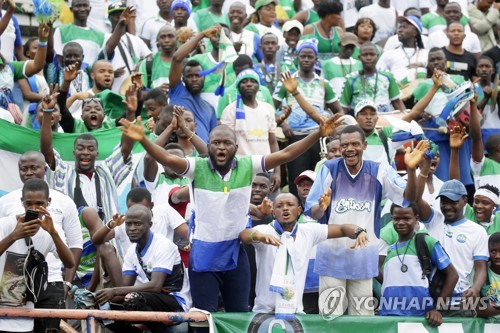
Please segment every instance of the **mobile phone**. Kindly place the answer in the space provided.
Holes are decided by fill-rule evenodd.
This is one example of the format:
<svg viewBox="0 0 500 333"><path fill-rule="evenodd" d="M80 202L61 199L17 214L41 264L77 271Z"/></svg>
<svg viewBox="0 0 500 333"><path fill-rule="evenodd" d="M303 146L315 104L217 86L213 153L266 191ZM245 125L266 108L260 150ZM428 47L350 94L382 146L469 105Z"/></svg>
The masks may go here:
<svg viewBox="0 0 500 333"><path fill-rule="evenodd" d="M34 210L27 210L25 215L24 222L28 222L37 219L39 216L39 212L38 212Z"/></svg>

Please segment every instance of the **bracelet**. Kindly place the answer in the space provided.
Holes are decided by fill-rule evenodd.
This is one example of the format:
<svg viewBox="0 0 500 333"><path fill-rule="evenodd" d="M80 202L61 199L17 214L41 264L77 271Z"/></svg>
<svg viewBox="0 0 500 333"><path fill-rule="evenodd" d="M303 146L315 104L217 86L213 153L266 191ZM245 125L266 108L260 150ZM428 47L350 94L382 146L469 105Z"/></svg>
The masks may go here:
<svg viewBox="0 0 500 333"><path fill-rule="evenodd" d="M42 111L46 113L50 113L54 112L54 108L48 109L46 109L42 108Z"/></svg>
<svg viewBox="0 0 500 333"><path fill-rule="evenodd" d="M113 221L113 219L109 220L105 225L107 229L108 228L110 230L114 229L113 228L112 229L110 225Z"/></svg>
<svg viewBox="0 0 500 333"><path fill-rule="evenodd" d="M294 91L296 92L292 92L292 96L296 96L301 92L298 91Z"/></svg>
<svg viewBox="0 0 500 333"><path fill-rule="evenodd" d="M254 235L257 231L258 230L253 230L251 233L250 237L252 242L256 242L253 237L254 237Z"/></svg>
<svg viewBox="0 0 500 333"><path fill-rule="evenodd" d="M38 47L47 47L48 45L48 41L39 41L38 43Z"/></svg>
<svg viewBox="0 0 500 333"><path fill-rule="evenodd" d="M421 173L418 175L423 178L428 178L428 175L424 175Z"/></svg>
<svg viewBox="0 0 500 333"><path fill-rule="evenodd" d="M195 132L193 132L191 136L187 139L187 141L191 141L195 134Z"/></svg>
<svg viewBox="0 0 500 333"><path fill-rule="evenodd" d="M71 282L65 281L63 282L65 286L67 286L70 290L73 286L73 284Z"/></svg>

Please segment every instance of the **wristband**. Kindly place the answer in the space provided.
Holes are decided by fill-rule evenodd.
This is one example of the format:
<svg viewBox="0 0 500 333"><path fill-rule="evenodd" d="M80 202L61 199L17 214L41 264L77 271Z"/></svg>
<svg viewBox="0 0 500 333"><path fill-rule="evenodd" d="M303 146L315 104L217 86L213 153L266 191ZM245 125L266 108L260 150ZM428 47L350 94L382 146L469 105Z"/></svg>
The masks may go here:
<svg viewBox="0 0 500 333"><path fill-rule="evenodd" d="M292 92L292 96L296 96L301 92L298 91L294 91L296 92Z"/></svg>
<svg viewBox="0 0 500 333"><path fill-rule="evenodd" d="M71 282L65 281L63 282L65 286L67 286L70 290L73 286L73 284Z"/></svg>
<svg viewBox="0 0 500 333"><path fill-rule="evenodd" d="M113 222L113 219L112 219L110 220L105 224L106 228L108 228L110 230L114 229L109 225Z"/></svg>
<svg viewBox="0 0 500 333"><path fill-rule="evenodd" d="M46 41L43 42L41 41L38 42L38 47L46 47L48 46L48 42Z"/></svg>
<svg viewBox="0 0 500 333"><path fill-rule="evenodd" d="M366 229L362 228L363 227L359 227L355 230L354 234L356 235L356 239L362 232L366 232L365 233L367 232Z"/></svg>
<svg viewBox="0 0 500 333"><path fill-rule="evenodd" d="M54 108L48 109L42 108L42 111L46 113L50 113L54 112Z"/></svg>
<svg viewBox="0 0 500 333"><path fill-rule="evenodd" d="M258 230L253 230L251 233L250 237L252 242L256 242L253 237L254 237L254 235L257 231Z"/></svg>

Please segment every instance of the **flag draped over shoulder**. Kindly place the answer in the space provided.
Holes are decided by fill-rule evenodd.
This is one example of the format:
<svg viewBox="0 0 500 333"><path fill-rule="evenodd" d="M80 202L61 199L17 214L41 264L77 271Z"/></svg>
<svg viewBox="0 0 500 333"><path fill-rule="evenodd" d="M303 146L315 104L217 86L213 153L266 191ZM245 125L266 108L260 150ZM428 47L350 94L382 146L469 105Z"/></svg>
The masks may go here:
<svg viewBox="0 0 500 333"><path fill-rule="evenodd" d="M40 132L10 123L4 120L0 120L0 196L5 194L22 186L18 171L18 162L20 155L27 151L40 151ZM99 131L90 133L98 140L98 161L104 160L110 155L114 147L121 141L121 131L115 127L114 129ZM73 153L73 147L75 138L81 134L59 133L53 133L53 146L59 153L63 160L73 164L74 160ZM143 151L142 145L136 144L133 151L133 157L134 165L136 165ZM127 193L130 186L130 182L126 181L118 190L120 205L122 196Z"/></svg>

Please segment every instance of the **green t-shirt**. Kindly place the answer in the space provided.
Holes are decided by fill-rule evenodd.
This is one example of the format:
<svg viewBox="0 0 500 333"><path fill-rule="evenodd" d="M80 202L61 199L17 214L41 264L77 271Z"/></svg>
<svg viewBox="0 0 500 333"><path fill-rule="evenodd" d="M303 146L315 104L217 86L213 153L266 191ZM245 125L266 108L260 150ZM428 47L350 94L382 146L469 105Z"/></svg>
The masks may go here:
<svg viewBox="0 0 500 333"><path fill-rule="evenodd" d="M322 70L324 78L329 81L335 78L345 78L349 74L356 71L362 70L363 67L361 61L354 59L342 59L335 57L336 58L329 59L322 62ZM348 64L344 64L348 61Z"/></svg>
<svg viewBox="0 0 500 333"><path fill-rule="evenodd" d="M386 112L390 110L390 105L392 101L399 98L400 94L399 86L390 72L378 71L374 74L369 76L361 75L359 71L348 75L342 93L340 100L341 105L346 108L354 108L358 102L367 99L371 99L378 108L378 112Z"/></svg>
<svg viewBox="0 0 500 333"><path fill-rule="evenodd" d="M280 6L284 9L287 14L289 19L291 19L294 17L296 13L293 2L292 0L280 0Z"/></svg>
<svg viewBox="0 0 500 333"><path fill-rule="evenodd" d="M204 86L202 92L207 93L212 93L216 90L219 85L222 75L217 73L213 73L205 77ZM210 69L217 65L217 63L214 59L210 53L204 53L193 56L190 60L195 60L199 62L204 70ZM232 84L236 81L236 76L234 72L233 66L229 65L225 68L226 74L226 78L225 85L226 87Z"/></svg>
<svg viewBox="0 0 500 333"><path fill-rule="evenodd" d="M484 285L481 291L481 295L488 298L487 299L490 306L500 307L500 274L495 273L489 266L487 272L488 276L487 281L490 281ZM500 316L496 316L493 318L500 318Z"/></svg>
<svg viewBox="0 0 500 333"><path fill-rule="evenodd" d="M84 121L81 119L75 119L73 131L73 133L86 133L91 132L85 125ZM116 119L111 119L113 118L106 117L103 121L101 128L92 131L97 131L110 129L116 127Z"/></svg>
<svg viewBox="0 0 500 333"><path fill-rule="evenodd" d="M424 81L423 81L418 85L413 94L415 101L418 101L423 98L433 85L433 83L432 79L428 79ZM460 75L455 75L451 74L453 75L449 75L451 80L456 84L458 85L464 82L464 77ZM442 88L438 88L438 92L442 92Z"/></svg>
<svg viewBox="0 0 500 333"><path fill-rule="evenodd" d="M354 51L351 57L355 59L360 60L359 58L360 52L360 48L356 47L355 47ZM380 47L378 45L374 45L376 46L376 52L379 59L382 54L382 51Z"/></svg>
<svg viewBox="0 0 500 333"><path fill-rule="evenodd" d="M220 97L219 102L217 108L217 119L220 119L222 113L227 106L236 100L238 92L235 83L230 86L226 87L224 95ZM270 105L274 108L274 103L271 94L268 89L269 88L259 85L259 90L256 96L256 100L268 103Z"/></svg>
<svg viewBox="0 0 500 333"><path fill-rule="evenodd" d="M318 22L320 19L318 13L312 8L308 10L308 17L304 25L304 26Z"/></svg>
<svg viewBox="0 0 500 333"><path fill-rule="evenodd" d="M205 30L210 27L214 26L215 24L222 23L228 26L230 25L228 16L225 12L220 16L218 16L209 11L209 8L202 8L192 15L194 21L197 27L200 32Z"/></svg>
<svg viewBox="0 0 500 333"><path fill-rule="evenodd" d="M198 11L202 9L207 8L210 6L210 0L200 0L199 4L195 6L192 7L192 13L198 12Z"/></svg>
<svg viewBox="0 0 500 333"><path fill-rule="evenodd" d="M24 70L26 62L27 61L11 61L13 62L8 62L6 66L4 68L0 73L1 79L1 81L9 83L10 82L15 82L21 79L25 79L26 78ZM12 79L6 77L8 76L12 76Z"/></svg>
<svg viewBox="0 0 500 333"><path fill-rule="evenodd" d="M474 212L473 207L468 204L466 206L466 210L464 216L465 217L469 220L475 222L484 227L488 235L491 235L496 232L500 232L500 212L496 212L492 217L492 221L488 223L481 223L477 222L476 216Z"/></svg>
<svg viewBox="0 0 500 333"><path fill-rule="evenodd" d="M443 17L434 12L430 12L425 14L421 17L421 22L423 29L424 27L424 32L430 33L434 31L442 28L442 29L446 28L447 24L446 19ZM469 20L466 16L462 15L460 22L464 27L468 24Z"/></svg>
<svg viewBox="0 0 500 333"><path fill-rule="evenodd" d="M155 88L159 87L164 83L169 82L169 75L171 63L162 60L160 52L154 54L152 59L151 82L151 86L148 86L149 79L147 71L147 60L142 61L139 67L139 72L144 74L143 77L143 83L144 87L149 88Z"/></svg>

